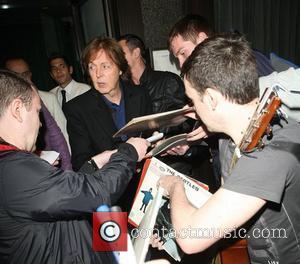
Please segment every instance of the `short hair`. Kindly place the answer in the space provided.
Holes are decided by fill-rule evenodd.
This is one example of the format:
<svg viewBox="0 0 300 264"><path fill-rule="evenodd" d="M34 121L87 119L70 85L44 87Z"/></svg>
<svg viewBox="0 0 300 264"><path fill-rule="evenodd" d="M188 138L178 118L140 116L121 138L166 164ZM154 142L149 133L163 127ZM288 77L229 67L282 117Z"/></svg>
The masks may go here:
<svg viewBox="0 0 300 264"><path fill-rule="evenodd" d="M88 73L88 66L91 60L95 56L97 52L101 50L105 51L107 55L118 67L121 71L122 72L121 77L123 79L129 80L131 79L130 70L126 59L124 53L122 49L116 40L111 38L105 37L97 37L90 41L89 43L85 48L83 51L82 56L82 60L83 66L86 72Z"/></svg>
<svg viewBox="0 0 300 264"><path fill-rule="evenodd" d="M144 59L145 58L146 50L145 45L142 39L136 35L132 34L126 34L121 36L117 39L118 41L125 40L127 45L128 45L129 50L132 51L136 48L139 48L141 53L141 55Z"/></svg>
<svg viewBox="0 0 300 264"><path fill-rule="evenodd" d="M185 62L182 67L182 74L198 92L201 96L205 92L206 88L212 88L218 90L224 97L233 102L240 104L245 104L250 102L259 96L258 77L256 61L249 43L246 40L243 36L232 33L223 33L207 39L200 43L194 50L190 56Z"/></svg>
<svg viewBox="0 0 300 264"><path fill-rule="evenodd" d="M28 105L29 108L31 105L32 100L34 92L34 89L30 82L23 78L19 76L19 75L7 70L0 70L0 117L2 117L6 110L14 99L20 98L23 103Z"/></svg>
<svg viewBox="0 0 300 264"><path fill-rule="evenodd" d="M196 44L196 40L199 33L201 32L205 32L208 37L212 36L214 32L209 23L207 19L199 15L192 14L188 14L176 22L175 24L170 31L168 41L168 45L170 48L170 44L176 36L181 35L184 40L189 40Z"/></svg>
<svg viewBox="0 0 300 264"><path fill-rule="evenodd" d="M68 68L71 66L70 62L67 57L60 53L56 52L53 53L52 52L48 59L48 68L50 72L51 70L51 62L55 59L62 59L64 61Z"/></svg>

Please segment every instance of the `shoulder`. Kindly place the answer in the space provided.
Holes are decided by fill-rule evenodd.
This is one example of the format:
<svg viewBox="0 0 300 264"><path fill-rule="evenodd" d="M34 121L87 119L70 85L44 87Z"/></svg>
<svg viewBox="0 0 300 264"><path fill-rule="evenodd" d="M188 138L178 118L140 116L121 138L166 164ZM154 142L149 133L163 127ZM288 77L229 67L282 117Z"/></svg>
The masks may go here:
<svg viewBox="0 0 300 264"><path fill-rule="evenodd" d="M57 101L57 99L54 93L51 92L41 91L40 90L38 91L39 95L43 101Z"/></svg>
<svg viewBox="0 0 300 264"><path fill-rule="evenodd" d="M159 71L151 69L152 68L147 68L145 73L149 78L154 79L169 80L173 80L180 81L181 83L181 78L177 74L167 71Z"/></svg>
<svg viewBox="0 0 300 264"><path fill-rule="evenodd" d="M280 123L273 126L273 138L267 143L265 148L269 153L270 151L269 155L273 155L275 159L283 156L290 159L296 161L298 164L298 159L300 156L300 127L299 123L293 120L289 119L287 120L281 120Z"/></svg>
<svg viewBox="0 0 300 264"><path fill-rule="evenodd" d="M64 108L65 112L69 112L70 108L71 109L73 110L78 108L81 111L86 108L91 106L92 104L93 106L96 101L93 89L89 89L89 90L83 93L69 101L67 103Z"/></svg>
<svg viewBox="0 0 300 264"><path fill-rule="evenodd" d="M74 84L75 87L76 85L76 89L80 89L86 91L87 91L92 88L87 84L75 81L76 80L73 80Z"/></svg>
<svg viewBox="0 0 300 264"><path fill-rule="evenodd" d="M14 178L20 181L21 176L24 182L26 180L23 179L32 177L39 174L42 170L47 172L52 166L48 163L36 155L32 153L28 152L18 151L7 155L7 157L1 159L0 165L2 168L3 175L7 178Z"/></svg>
<svg viewBox="0 0 300 264"><path fill-rule="evenodd" d="M144 89L140 89L137 87L136 87L132 84L130 82L121 80L120 82L121 86L124 90L124 93L130 96L146 96L147 94L147 93Z"/></svg>
<svg viewBox="0 0 300 264"><path fill-rule="evenodd" d="M48 92L55 94L56 94L59 88L59 86L57 86L55 87Z"/></svg>

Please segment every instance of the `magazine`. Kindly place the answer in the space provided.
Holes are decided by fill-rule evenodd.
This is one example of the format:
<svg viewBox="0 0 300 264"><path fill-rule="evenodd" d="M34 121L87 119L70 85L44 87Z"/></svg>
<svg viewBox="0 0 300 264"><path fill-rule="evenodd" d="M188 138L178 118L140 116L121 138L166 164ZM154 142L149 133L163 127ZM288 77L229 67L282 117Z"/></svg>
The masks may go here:
<svg viewBox="0 0 300 264"><path fill-rule="evenodd" d="M134 226L139 228L139 230L153 230L154 233L157 233L164 243L163 247L175 260L180 261L183 254L177 244L173 234L174 230L171 223L169 200L162 196L162 192L160 188L157 190L157 182L162 175L171 175L180 177L183 181L187 197L193 206L199 208L209 199L212 194L208 190L208 186L187 176L182 174L155 158L147 160L145 163L132 208L129 214L128 221ZM151 239L138 237L134 242L134 248L139 251L140 257L143 257L147 252L149 244L149 239Z"/></svg>
<svg viewBox="0 0 300 264"><path fill-rule="evenodd" d="M155 156L167 151L176 146L189 144L187 140L187 134L185 133L183 134L181 134L170 137L162 140L152 149L146 154L146 157L150 157Z"/></svg>
<svg viewBox="0 0 300 264"><path fill-rule="evenodd" d="M130 121L123 127L112 136L117 137L123 135L128 135L132 133L145 131L146 130L153 130L158 129L164 127L169 127L176 126L184 122L187 118L185 114L190 112L194 112L194 107L187 107L189 108L184 108L176 110L160 113L134 118Z"/></svg>

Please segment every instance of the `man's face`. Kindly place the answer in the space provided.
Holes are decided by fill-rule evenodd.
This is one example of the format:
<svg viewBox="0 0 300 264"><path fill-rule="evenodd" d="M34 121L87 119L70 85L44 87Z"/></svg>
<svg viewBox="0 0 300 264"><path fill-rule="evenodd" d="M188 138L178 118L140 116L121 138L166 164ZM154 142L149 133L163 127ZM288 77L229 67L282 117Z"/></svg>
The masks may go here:
<svg viewBox="0 0 300 264"><path fill-rule="evenodd" d="M213 119L211 111L209 110L210 108L205 105L204 98L204 94L203 96L201 95L195 90L190 82L184 78L185 92L187 96L191 99L194 105L195 110L197 114L210 132L214 131L212 124Z"/></svg>
<svg viewBox="0 0 300 264"><path fill-rule="evenodd" d="M191 54L197 45L206 39L207 37L206 33L202 32L200 32L196 38L196 42L195 43L190 40L185 40L180 34L173 38L173 39L170 46L172 52L174 56L178 59L180 68L181 68L183 64L186 60Z"/></svg>
<svg viewBox="0 0 300 264"><path fill-rule="evenodd" d="M134 58L133 51L131 51L128 47L127 42L126 44L126 40L122 40L118 42L122 49L125 54L125 57L128 63L128 64L130 67L131 68L134 64L135 59Z"/></svg>
<svg viewBox="0 0 300 264"><path fill-rule="evenodd" d="M93 83L95 89L105 96L109 96L115 93L119 89L119 77L121 74L121 72L117 65L112 61L105 51L101 49L93 57L89 63L88 66L89 73Z"/></svg>
<svg viewBox="0 0 300 264"><path fill-rule="evenodd" d="M5 66L6 68L7 69L20 75L24 78L30 81L31 81L32 74L27 63L22 59L12 59L7 61Z"/></svg>
<svg viewBox="0 0 300 264"><path fill-rule="evenodd" d="M35 149L36 140L39 132L40 124L39 114L41 109L41 106L40 99L36 91L34 91L34 93L31 104L26 107L23 109L22 114L23 125L24 139L24 149L28 151L34 151Z"/></svg>
<svg viewBox="0 0 300 264"><path fill-rule="evenodd" d="M175 36L171 43L171 50L174 56L178 59L180 68L181 68L186 59L188 58L196 46L196 44L189 40L184 40L181 35Z"/></svg>
<svg viewBox="0 0 300 264"><path fill-rule="evenodd" d="M71 66L69 68L63 59L61 58L55 58L57 59L53 59L50 63L50 74L53 79L62 87L64 88L65 87L71 82L72 78L71 73L72 75L73 69Z"/></svg>

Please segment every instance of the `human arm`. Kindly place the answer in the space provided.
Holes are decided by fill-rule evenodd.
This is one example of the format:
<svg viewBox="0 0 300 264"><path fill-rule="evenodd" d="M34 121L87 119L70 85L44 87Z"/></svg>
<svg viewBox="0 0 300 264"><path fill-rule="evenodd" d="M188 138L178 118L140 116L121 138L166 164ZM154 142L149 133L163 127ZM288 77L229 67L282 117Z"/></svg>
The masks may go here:
<svg viewBox="0 0 300 264"><path fill-rule="evenodd" d="M71 162L71 158L68 145L64 136L61 131L56 122L42 101L42 110L43 120L45 128L45 136L44 134L46 144L46 148L57 151L60 155L61 168L63 169L67 169L71 170L72 168Z"/></svg>
<svg viewBox="0 0 300 264"><path fill-rule="evenodd" d="M13 161L6 169L3 173L6 175L3 185L7 206L11 211L14 216L29 218L39 221L45 221L61 219L74 219L82 217L87 213L92 213L101 204L113 204L119 197L125 189L128 183L135 171L135 165L140 156L132 144L121 144L117 152L112 155L110 161L100 170L95 171L93 174L85 174L59 170L51 166L37 157L30 154L22 154L23 158ZM135 143L141 145L145 154L147 146L147 142L143 139L135 139Z"/></svg>
<svg viewBox="0 0 300 264"><path fill-rule="evenodd" d="M177 242L184 251L189 254L198 252L204 250L222 238L232 230L238 228L248 220L264 206L266 201L256 197L235 192L222 188L217 191L202 207L198 209L192 206L187 199L182 181L173 176L162 177L159 183L166 191L169 194L171 203L171 216L173 226L178 233L190 229L197 228L201 235L201 230L205 235L196 239L187 237L177 238ZM204 231L216 232L209 236L207 236L207 232Z"/></svg>
<svg viewBox="0 0 300 264"><path fill-rule="evenodd" d="M89 129L88 122L93 126L95 121L87 118L90 113L86 114L85 112L80 109L81 105L76 105L71 101L66 104L64 109L67 120L67 128L69 136L69 140L72 152L71 162L74 170L77 171L82 167L85 162L91 159L95 155L99 153L99 151L96 152L94 148L93 142L89 133ZM105 148L107 149L102 149L102 151L106 150L112 148ZM99 140L101 140L100 135L99 136Z"/></svg>

